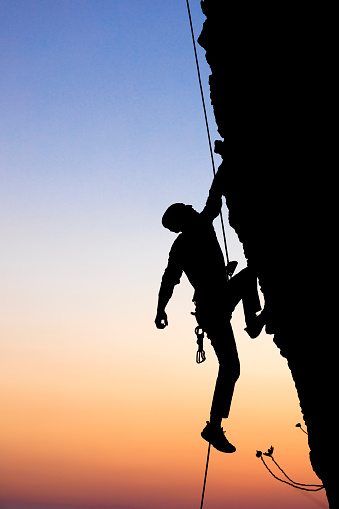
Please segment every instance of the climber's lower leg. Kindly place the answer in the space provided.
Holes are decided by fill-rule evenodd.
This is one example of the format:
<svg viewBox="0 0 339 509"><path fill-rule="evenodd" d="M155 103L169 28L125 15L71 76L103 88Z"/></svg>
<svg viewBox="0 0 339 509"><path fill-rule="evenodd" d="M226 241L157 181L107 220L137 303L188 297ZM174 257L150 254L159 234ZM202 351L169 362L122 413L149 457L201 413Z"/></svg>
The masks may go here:
<svg viewBox="0 0 339 509"><path fill-rule="evenodd" d="M245 316L246 326L245 330L252 339L256 338L261 332L263 328L266 323L266 316L265 307L261 312L260 314L256 315L255 313L247 317Z"/></svg>
<svg viewBox="0 0 339 509"><path fill-rule="evenodd" d="M222 418L228 418L230 411L231 404L233 396L235 384L237 378L230 373L223 365L220 365L215 387L211 408L210 417L211 415L211 421L221 423Z"/></svg>
<svg viewBox="0 0 339 509"><path fill-rule="evenodd" d="M234 388L234 383L227 387L226 387L225 382L220 375L220 369L213 398L210 416L210 420L200 435L215 448L220 451L226 453L230 453L235 452L236 448L229 442L225 435L225 432L221 426L223 417L228 417L230 407Z"/></svg>
<svg viewBox="0 0 339 509"><path fill-rule="evenodd" d="M211 408L210 419L202 433L202 437L213 445L217 449L223 452L234 452L235 448L225 437L221 424L223 418L227 418L229 415L235 384L240 374L240 366L232 329L230 324L223 324L224 335L218 335L217 338L212 336L211 342L219 361L219 370L214 392Z"/></svg>
<svg viewBox="0 0 339 509"><path fill-rule="evenodd" d="M211 426L216 427L221 427L222 419L223 419L222 415L216 413L211 411L210 416L210 421Z"/></svg>
<svg viewBox="0 0 339 509"><path fill-rule="evenodd" d="M206 425L201 434L202 438L203 438L208 442L216 449L222 452L226 453L230 453L235 452L236 448L229 442L221 425L223 417L228 417L221 412L220 407L221 407L218 394L218 392L214 394L217 396L213 398L212 406L210 416L210 421L206 423ZM229 411L231 400L227 403L228 411Z"/></svg>
<svg viewBox="0 0 339 509"><path fill-rule="evenodd" d="M244 309L245 321L249 320L261 310L261 306L257 288L257 278L253 271L247 267L239 272L228 281L226 286L227 290L227 305L232 312L240 300L242 300Z"/></svg>

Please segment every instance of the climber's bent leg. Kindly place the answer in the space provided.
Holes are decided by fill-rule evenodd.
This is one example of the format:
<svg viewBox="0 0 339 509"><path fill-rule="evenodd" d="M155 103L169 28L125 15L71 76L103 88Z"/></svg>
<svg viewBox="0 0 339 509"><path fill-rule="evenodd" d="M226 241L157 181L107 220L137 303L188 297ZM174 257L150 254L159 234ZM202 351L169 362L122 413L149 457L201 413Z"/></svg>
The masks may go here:
<svg viewBox="0 0 339 509"><path fill-rule="evenodd" d="M240 272L227 282L227 305L226 305L228 312L233 312L234 309L239 300L242 300L247 332L251 338L256 338L260 333L265 324L266 318L264 311L257 316L257 312L261 310L261 306L257 288L257 278L253 271L247 267Z"/></svg>
<svg viewBox="0 0 339 509"><path fill-rule="evenodd" d="M230 279L227 283L226 287L227 295L227 305L231 313L240 300L242 299L246 325L261 308L257 287L257 278L253 271L247 267L241 271Z"/></svg>

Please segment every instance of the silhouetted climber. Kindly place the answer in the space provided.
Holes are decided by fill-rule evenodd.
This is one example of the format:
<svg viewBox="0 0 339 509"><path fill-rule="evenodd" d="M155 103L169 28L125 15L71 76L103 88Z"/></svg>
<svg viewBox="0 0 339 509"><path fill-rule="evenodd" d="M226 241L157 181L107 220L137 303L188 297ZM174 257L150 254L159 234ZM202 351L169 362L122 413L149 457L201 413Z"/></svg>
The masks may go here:
<svg viewBox="0 0 339 509"><path fill-rule="evenodd" d="M226 269L223 256L212 223L219 213L222 203L215 177L206 204L201 214L194 210L192 206L181 203L175 203L168 208L162 218L163 226L173 232L180 233L174 242L170 251L168 263L163 275L159 292L157 313L155 323L157 328L162 329L168 325L167 315L165 309L173 293L175 285L179 284L183 271L195 290L193 298L196 308L195 314L198 324L208 336L219 361L219 369L210 414L210 420L200 435L209 442L217 449L223 452L235 452L235 448L227 439L221 426L222 418L228 418L235 384L240 374L240 365L235 341L230 321L232 313L238 302L242 299L246 324L246 330L252 339L258 336L264 324L264 311L257 316L257 312L261 310L257 289L256 277L248 267L240 272L228 281L227 269L232 269L232 261Z"/></svg>

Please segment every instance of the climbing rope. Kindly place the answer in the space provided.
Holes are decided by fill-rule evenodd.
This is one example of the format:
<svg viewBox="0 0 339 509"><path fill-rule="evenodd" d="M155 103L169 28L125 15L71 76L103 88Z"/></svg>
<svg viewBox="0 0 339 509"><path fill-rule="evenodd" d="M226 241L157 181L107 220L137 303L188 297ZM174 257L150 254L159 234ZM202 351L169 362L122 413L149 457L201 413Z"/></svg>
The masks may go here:
<svg viewBox="0 0 339 509"><path fill-rule="evenodd" d="M204 479L202 494L200 509L203 509L204 496L205 492L206 482L207 475L209 462L210 453L211 443L209 443L208 448L207 458L206 463Z"/></svg>
<svg viewBox="0 0 339 509"><path fill-rule="evenodd" d="M213 152L212 147L209 127L203 90L202 86L200 70L196 48L195 39L190 9L189 0L186 0L188 14L193 45L194 52L197 71L199 84L202 103L205 121L210 154L212 166L213 174L215 177L216 173ZM198 349L195 362L200 363L204 361L206 357L203 348L203 343L204 331L198 326L195 330L197 337ZM204 498L209 461L211 444L209 442L206 462L204 479L201 502L200 509L203 509ZM220 218L227 265L229 264L229 258L226 237L222 212L220 209ZM227 274L227 280L231 275L232 274Z"/></svg>
<svg viewBox="0 0 339 509"><path fill-rule="evenodd" d="M193 45L194 52L197 71L199 84L202 103L207 133L209 148L211 159L213 174L215 177L216 173L213 152L212 147L209 127L204 96L202 85L201 78L199 63L196 48L195 39L192 21L190 8L189 4L189 0L186 0L188 14ZM220 210L220 217L223 237L226 257L227 265L229 262L229 258L226 237L223 216Z"/></svg>

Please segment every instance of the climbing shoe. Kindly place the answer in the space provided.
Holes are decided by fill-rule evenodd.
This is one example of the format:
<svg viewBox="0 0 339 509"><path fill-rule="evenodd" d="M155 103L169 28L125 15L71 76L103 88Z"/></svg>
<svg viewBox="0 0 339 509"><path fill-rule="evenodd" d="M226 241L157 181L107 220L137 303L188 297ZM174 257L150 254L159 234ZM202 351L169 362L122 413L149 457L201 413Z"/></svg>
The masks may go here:
<svg viewBox="0 0 339 509"><path fill-rule="evenodd" d="M222 452L227 453L232 453L236 451L236 449L227 439L225 435L225 431L220 427L212 426L207 420L207 425L201 433L202 438L208 442L216 449Z"/></svg>
<svg viewBox="0 0 339 509"><path fill-rule="evenodd" d="M252 339L254 339L259 336L265 324L266 320L265 313L265 308L259 315L255 316L251 320L247 320L247 326L245 330Z"/></svg>

